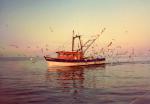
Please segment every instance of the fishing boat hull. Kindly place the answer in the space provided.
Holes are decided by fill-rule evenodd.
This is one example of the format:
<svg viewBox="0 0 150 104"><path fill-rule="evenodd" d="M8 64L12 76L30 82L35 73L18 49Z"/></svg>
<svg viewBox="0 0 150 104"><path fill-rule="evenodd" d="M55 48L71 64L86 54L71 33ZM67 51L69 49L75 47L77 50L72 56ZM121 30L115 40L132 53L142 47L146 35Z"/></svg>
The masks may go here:
<svg viewBox="0 0 150 104"><path fill-rule="evenodd" d="M47 60L48 66L48 67L59 66L81 66L96 65L101 65L105 64L105 58L90 59L78 60L68 60L53 58L45 57L46 62Z"/></svg>

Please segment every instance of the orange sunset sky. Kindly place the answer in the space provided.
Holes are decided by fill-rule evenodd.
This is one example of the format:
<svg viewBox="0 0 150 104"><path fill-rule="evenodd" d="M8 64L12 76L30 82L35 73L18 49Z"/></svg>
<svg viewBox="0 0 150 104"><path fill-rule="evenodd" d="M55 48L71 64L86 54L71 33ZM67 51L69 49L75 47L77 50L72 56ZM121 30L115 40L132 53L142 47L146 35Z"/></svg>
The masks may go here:
<svg viewBox="0 0 150 104"><path fill-rule="evenodd" d="M133 47L139 52L142 50L146 51L150 50L150 6L150 0L0 0L0 52L6 53L8 55L19 53L28 52L33 53L37 52L37 48L43 47L46 45L48 45L49 50L55 50L67 41L71 42L72 30L74 29L79 34L83 35L83 41L85 41L93 35L99 34L101 30L104 26L107 29L98 41L100 41L99 45L103 46L107 44L113 40L113 45L121 45L124 49L129 49ZM17 48L11 46L13 45L17 45Z"/></svg>

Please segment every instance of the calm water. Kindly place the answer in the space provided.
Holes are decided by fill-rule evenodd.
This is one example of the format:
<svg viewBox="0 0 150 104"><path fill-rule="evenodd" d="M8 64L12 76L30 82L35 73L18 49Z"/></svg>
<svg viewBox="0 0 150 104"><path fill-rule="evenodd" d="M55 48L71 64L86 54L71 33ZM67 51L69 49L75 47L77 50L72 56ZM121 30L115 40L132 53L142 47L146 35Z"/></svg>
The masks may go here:
<svg viewBox="0 0 150 104"><path fill-rule="evenodd" d="M112 64L100 67L85 67L51 68L48 69L45 61L43 60L33 63L30 61L0 61L0 104L134 104L137 100L142 99L146 103L141 104L150 104L150 100L146 99L150 97L150 63L148 62L128 63Z"/></svg>

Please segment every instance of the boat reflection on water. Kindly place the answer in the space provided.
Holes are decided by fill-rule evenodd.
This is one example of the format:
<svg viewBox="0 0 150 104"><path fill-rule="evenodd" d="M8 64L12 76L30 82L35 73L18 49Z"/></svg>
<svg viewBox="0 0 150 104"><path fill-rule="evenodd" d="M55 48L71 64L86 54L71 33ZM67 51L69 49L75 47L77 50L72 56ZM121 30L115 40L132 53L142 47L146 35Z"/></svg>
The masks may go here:
<svg viewBox="0 0 150 104"><path fill-rule="evenodd" d="M49 84L50 87L55 88L62 88L60 89L64 92L71 92L76 93L78 92L85 87L86 84L89 79L87 75L86 75L90 70L94 71L95 69L95 71L100 69L101 70L105 68L105 66L98 67L98 66L83 67L79 66L80 67L56 67L48 68L47 73L47 80ZM90 81L88 82L93 82L94 85L94 81Z"/></svg>

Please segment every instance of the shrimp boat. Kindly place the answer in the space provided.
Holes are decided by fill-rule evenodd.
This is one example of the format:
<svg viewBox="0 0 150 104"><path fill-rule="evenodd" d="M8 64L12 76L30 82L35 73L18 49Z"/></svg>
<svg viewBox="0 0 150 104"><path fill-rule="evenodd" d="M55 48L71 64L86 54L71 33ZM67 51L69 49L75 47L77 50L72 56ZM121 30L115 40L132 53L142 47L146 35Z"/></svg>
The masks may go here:
<svg viewBox="0 0 150 104"><path fill-rule="evenodd" d="M83 44L81 40L81 36L76 34L76 36L73 30L72 41L72 50L70 51L58 51L56 52L57 56L56 58L51 57L48 55L44 56L44 57L48 64L48 67L66 66L81 66L96 65L104 65L105 63L105 58L103 57L98 57L94 58L90 57L89 59L89 57L85 57L85 54L87 51L91 46L103 32L104 32L105 28L101 31L101 34L95 35L97 36L93 39L88 40L88 41ZM75 49L75 39L78 39L79 43L78 49Z"/></svg>

